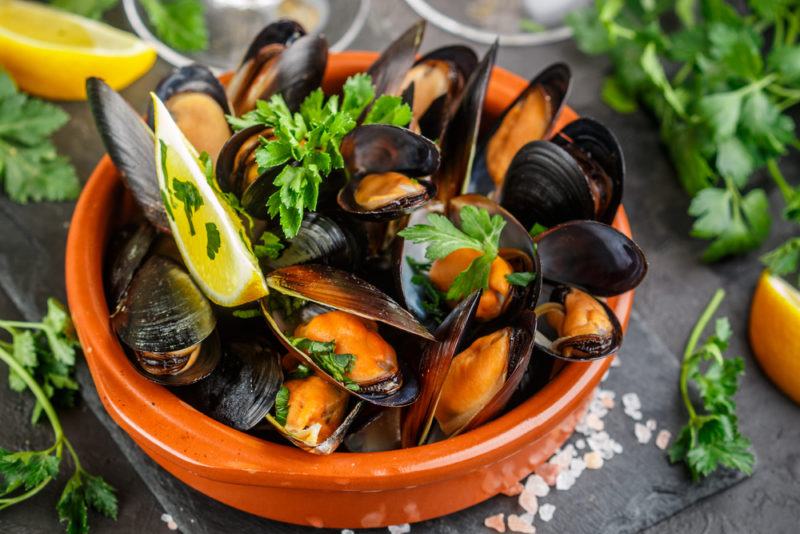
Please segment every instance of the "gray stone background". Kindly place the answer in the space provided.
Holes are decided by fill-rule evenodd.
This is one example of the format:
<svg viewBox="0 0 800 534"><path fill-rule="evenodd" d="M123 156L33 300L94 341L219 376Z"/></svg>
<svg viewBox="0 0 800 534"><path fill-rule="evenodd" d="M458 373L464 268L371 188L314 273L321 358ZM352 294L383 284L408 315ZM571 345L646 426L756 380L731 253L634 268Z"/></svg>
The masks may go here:
<svg viewBox="0 0 800 534"><path fill-rule="evenodd" d="M551 523L536 522L539 533L649 532L660 533L798 532L800 515L800 408L771 386L751 356L746 339L747 310L759 272L758 255L780 243L793 231L774 210L776 223L768 244L746 257L710 266L698 260L704 244L687 236L691 223L686 213L688 199L680 189L651 119L642 113L620 116L601 103L598 90L608 64L603 59L583 56L570 41L541 47L500 49L498 64L528 78L550 63L563 60L573 68L574 80L570 104L581 114L597 118L613 129L624 148L628 167L625 202L636 239L648 255L651 271L637 292L631 326L620 357L622 363L603 386L618 393L637 392L641 398L645 419L652 417L675 434L685 420L677 389L680 353L694 321L717 286L729 292L720 312L728 316L736 334L729 352L746 358L746 374L738 400L742 431L752 439L758 460L754 475L746 479L724 472L700 484L691 484L682 468L669 465L663 452L651 445L638 445L633 434L633 422L617 407L605 418L608 431L626 450L599 471L585 472L570 492L554 491L544 500L558 506ZM78 365L84 398L77 408L62 412L64 427L89 471L103 475L119 491L120 515L117 522L92 515L92 532L169 532L160 515L169 512L184 533L245 532L304 532L312 530L255 518L216 503L180 483L145 457L103 412L84 364ZM65 241L73 203L20 206L0 197L0 317L33 319L41 316L47 295L64 297L63 266ZM85 103L60 104L73 118L55 137L60 150L71 157L84 181L103 152ZM68 474L65 468L60 479L32 500L0 513L0 533L60 532L54 506ZM49 427L41 424L32 431L27 422L33 401L0 386L0 444L7 448L36 447L50 443ZM350 48L379 50L416 18L401 1L376 0L364 30ZM500 512L521 513L513 498L500 496L458 514L413 526L412 532L490 532L482 526L484 516ZM170 68L162 61L123 93L138 109L144 109L146 94ZM429 26L422 51L462 40ZM799 161L795 153L782 161L785 174L794 182ZM764 178L773 205L780 206L778 194ZM122 28L127 24L118 12L111 18Z"/></svg>

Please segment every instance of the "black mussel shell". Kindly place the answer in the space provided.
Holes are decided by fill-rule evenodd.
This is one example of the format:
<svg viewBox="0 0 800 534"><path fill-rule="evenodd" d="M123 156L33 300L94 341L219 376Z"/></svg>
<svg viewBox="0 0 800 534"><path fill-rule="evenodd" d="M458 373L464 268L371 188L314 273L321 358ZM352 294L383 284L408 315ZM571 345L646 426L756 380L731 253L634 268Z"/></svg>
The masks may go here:
<svg viewBox="0 0 800 534"><path fill-rule="evenodd" d="M263 95L261 99L266 99L273 94L281 94L291 110L297 110L309 93L321 85L328 58L328 44L324 37L316 35L307 35L297 40L282 53L278 65L278 73L275 86L268 95Z"/></svg>
<svg viewBox="0 0 800 534"><path fill-rule="evenodd" d="M131 281L150 250L151 246L156 239L157 234L155 229L150 224L143 222L137 226L131 234L126 236L120 247L112 257L107 282L108 300L111 304L112 309L115 308L120 298L127 289Z"/></svg>
<svg viewBox="0 0 800 534"><path fill-rule="evenodd" d="M474 192L487 195L494 191L496 187L487 167L487 153L489 142L499 130L509 112L518 104L532 91L541 88L549 99L551 114L547 119L548 123L541 137L527 139L526 143L532 141L549 138L561 112L568 96L571 84L571 71L565 63L557 63L547 67L532 79L529 84L505 110L495 122L490 131L481 142L476 158L468 190Z"/></svg>
<svg viewBox="0 0 800 534"><path fill-rule="evenodd" d="M576 286L593 295L602 296L614 296L628 291L636 287L646 275L648 264L643 251L629 238L612 227L596 221L571 221L552 228L540 234L534 239L541 259L543 277L552 282Z"/></svg>
<svg viewBox="0 0 800 534"><path fill-rule="evenodd" d="M138 114L128 104L122 97L101 79L92 77L87 79L86 84L87 97L99 132L108 153L121 175L126 186L150 223L163 232L169 232L169 224L158 184L155 160L153 133Z"/></svg>
<svg viewBox="0 0 800 534"><path fill-rule="evenodd" d="M111 317L112 326L123 343L132 349L141 352L165 353L183 350L202 342L214 331L216 324L214 312L209 302L183 267L171 260L158 256L150 256L137 271Z"/></svg>
<svg viewBox="0 0 800 534"><path fill-rule="evenodd" d="M160 81L155 90L156 96L166 104L169 99L181 93L203 93L214 99L219 106L227 116L231 113L225 89L217 78L207 67L197 64L192 64L175 69L168 75ZM148 105L148 125L154 129L152 100Z"/></svg>
<svg viewBox="0 0 800 534"><path fill-rule="evenodd" d="M534 281L526 287L512 286L511 300L500 316L489 322L494 325L506 324L524 309L534 307L541 289L542 279L539 257L529 233L508 212L488 198L480 195L462 195L451 200L444 214L459 228L461 223L459 213L466 204L485 209L492 215L499 215L507 222L500 236L500 256L509 261L516 270L536 273ZM409 261L421 264L429 262L425 257L426 245L414 243L407 240L401 240L395 250L395 264L396 282L402 303L418 320L430 328L436 327L432 311L426 306L427 290L424 286L413 282L415 271ZM427 218L429 214L443 211L443 205L436 204L413 212L408 221L408 226L419 224L428 224Z"/></svg>
<svg viewBox="0 0 800 534"><path fill-rule="evenodd" d="M221 361L215 370L204 380L193 386L188 394L193 405L212 418L236 429L245 431L251 429L261 422L272 407L283 380L279 354L268 344L258 339L226 340Z"/></svg>
<svg viewBox="0 0 800 534"><path fill-rule="evenodd" d="M560 342L557 346L553 346L557 339L547 340L537 333L535 348L537 354L543 354L553 358L568 361L589 361L604 358L615 354L619 349L622 343L623 335L622 328L614 312L605 302L586 293L586 295L600 305L607 315L611 328L611 333L606 336L595 334L586 334L573 336ZM551 295L550 302L563 304L569 291L578 291L567 286L556 286ZM569 356L562 355L563 347L570 347L580 352ZM546 324L547 319L544 313L540 319L539 325Z"/></svg>
<svg viewBox="0 0 800 534"><path fill-rule="evenodd" d="M258 33L251 43L243 57L240 66L252 58L264 47L271 44L279 44L288 46L298 39L306 34L304 27L296 21L288 19L281 19L269 24Z"/></svg>
<svg viewBox="0 0 800 534"><path fill-rule="evenodd" d="M409 74L418 67L423 67L427 64L431 65L446 64L448 68L448 80L449 86L446 92L433 100L421 114L415 109L415 118L423 135L431 139L440 139L454 106L460 97L468 78L475 68L478 61L476 54L471 48L461 45L452 45L436 49L426 54L416 61ZM413 107L415 100L414 96L419 89L419 81L409 83L408 74L404 83L408 84L403 93L404 100Z"/></svg>
<svg viewBox="0 0 800 534"><path fill-rule="evenodd" d="M342 210L358 218L375 221L384 221L394 219L413 210L429 201L435 193L435 187L429 180L418 180L422 188L419 193L398 198L380 207L369 209L359 204L355 198L355 192L361 182L367 175L394 172L410 177L430 176L439 166L439 151L435 144L424 137L404 128L379 124L358 126L342 140L341 151L350 180L338 194L337 202Z"/></svg>
<svg viewBox="0 0 800 534"><path fill-rule="evenodd" d="M412 26L388 46L380 56L371 66L367 72L371 77L376 90L376 97L384 94L399 95L405 75L414 63L416 54L422 40L425 29L425 20L420 20Z"/></svg>
<svg viewBox="0 0 800 534"><path fill-rule="evenodd" d="M262 264L269 271L296 264L320 263L343 269L357 270L367 254L366 230L355 220L334 214L307 213L296 236L286 244L285 248L276 259L262 258Z"/></svg>
<svg viewBox="0 0 800 534"><path fill-rule="evenodd" d="M246 188L244 184L249 165L256 165L255 161L247 161L252 155L256 148L260 146L259 137L270 135L271 129L258 125L254 125L236 132L225 144L220 151L215 168L215 175L222 191L233 193L240 197Z"/></svg>
<svg viewBox="0 0 800 534"><path fill-rule="evenodd" d="M498 43L495 42L472 73L469 78L451 118L450 118L440 141L442 159L438 171L433 175L433 180L437 187L437 199L445 203L465 190L471 170L479 130L482 111L489 80L497 53Z"/></svg>
<svg viewBox="0 0 800 534"><path fill-rule="evenodd" d="M622 199L625 167L622 149L614 134L602 124L592 118L580 118L567 125L553 138L553 142L570 152L582 168L588 181L593 182L598 197L595 202L599 209L595 210L594 219L607 224L612 223Z"/></svg>
<svg viewBox="0 0 800 534"><path fill-rule="evenodd" d="M516 154L509 167L499 198L500 204L515 216L527 228L532 228L536 223L549 227L571 220L593 219L595 214L593 198L582 170L575 160L566 150L549 141L535 141L526 145Z"/></svg>
<svg viewBox="0 0 800 534"><path fill-rule="evenodd" d="M143 352L126 349L126 354L136 370L138 372L150 381L167 386L184 386L196 383L206 378L217 366L221 357L221 347L218 334L214 331L194 349L198 351L197 356L192 356L188 351L176 353L161 353Z"/></svg>

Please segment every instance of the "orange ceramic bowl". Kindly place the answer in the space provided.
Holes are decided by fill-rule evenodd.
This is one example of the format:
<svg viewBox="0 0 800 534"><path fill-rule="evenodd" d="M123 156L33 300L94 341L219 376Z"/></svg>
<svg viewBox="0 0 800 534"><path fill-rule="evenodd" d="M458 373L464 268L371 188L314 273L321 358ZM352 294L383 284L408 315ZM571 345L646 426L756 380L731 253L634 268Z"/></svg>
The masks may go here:
<svg viewBox="0 0 800 534"><path fill-rule="evenodd" d="M66 261L66 283L70 308L97 391L108 413L152 459L185 483L213 498L246 512L286 522L317 527L350 528L374 527L415 522L455 512L492 497L525 476L547 459L571 434L611 360L568 364L547 386L518 407L479 428L445 441L416 448L376 453L334 453L328 456L313 456L289 445L272 443L224 426L178 399L170 390L147 380L132 368L109 324L109 312L103 289L103 258L109 235L119 216L124 189L116 169L106 155L93 172L77 204L68 237ZM491 77L485 109L489 117L497 116L527 84L525 80L497 67ZM328 89L337 89L350 74L366 70L376 57L375 53L349 52L330 55L324 83ZM626 327L633 298L632 292L608 301ZM630 230L624 210L620 209L614 225L630 236ZM576 117L569 108L562 116L561 125Z"/></svg>

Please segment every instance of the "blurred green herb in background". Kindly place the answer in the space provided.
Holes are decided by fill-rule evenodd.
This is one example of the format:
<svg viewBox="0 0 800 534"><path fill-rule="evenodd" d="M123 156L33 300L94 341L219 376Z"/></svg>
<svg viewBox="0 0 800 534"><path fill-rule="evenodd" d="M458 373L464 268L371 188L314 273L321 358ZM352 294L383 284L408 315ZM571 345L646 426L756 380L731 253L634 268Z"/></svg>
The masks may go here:
<svg viewBox="0 0 800 534"><path fill-rule="evenodd" d="M139 0L139 4L146 14L159 39L163 40L167 45L185 52L189 52L205 50L208 45L208 31L204 16L204 6L201 0ZM53 5L60 8L89 18L98 19L118 4L120 0L49 0Z"/></svg>
<svg viewBox="0 0 800 534"><path fill-rule="evenodd" d="M753 174L765 168L780 191L786 206L783 217L800 224L800 190L788 184L778 165L779 158L800 146L793 119L786 113L800 101L800 3L796 0L750 0L740 13L724 0L597 0L593 6L572 13L568 20L579 46L585 53L609 55L614 72L604 80L602 95L605 102L621 113L631 113L643 104L659 121L662 141L667 148L684 189L693 197L689 212L695 219L691 235L711 242L703 256L707 262L756 249L768 236L771 224L766 192L750 183ZM776 273L786 275L800 268L796 244L781 247L762 258Z"/></svg>

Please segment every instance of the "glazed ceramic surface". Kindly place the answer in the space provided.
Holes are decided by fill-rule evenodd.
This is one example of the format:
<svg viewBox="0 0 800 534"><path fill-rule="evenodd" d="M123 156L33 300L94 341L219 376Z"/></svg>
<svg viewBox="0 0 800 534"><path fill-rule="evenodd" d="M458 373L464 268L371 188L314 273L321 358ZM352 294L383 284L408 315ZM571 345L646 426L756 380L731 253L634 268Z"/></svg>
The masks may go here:
<svg viewBox="0 0 800 534"><path fill-rule="evenodd" d="M103 285L104 250L112 230L131 206L115 168L107 156L102 159L86 184L75 211L68 236L66 263L66 282L70 308L96 388L108 413L150 457L182 481L213 498L250 513L287 522L318 527L359 528L414 522L445 515L486 500L530 473L567 439L585 410L594 389L610 365L610 359L569 364L537 394L504 415L463 435L430 445L380 453L334 453L328 456L313 456L292 446L269 442L222 425L183 402L169 390L147 380L133 369L110 327ZM485 103L487 117L497 116L527 84L526 80L495 67ZM330 55L324 84L327 91L336 90L350 74L366 70L378 54L363 52L347 52ZM608 300L625 329L633 302L633 291ZM624 209L620 208L613 226L630 236L630 229ZM558 128L577 117L573 111L565 108Z"/></svg>

